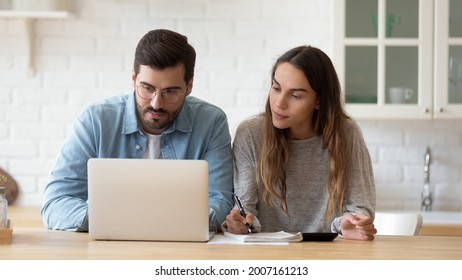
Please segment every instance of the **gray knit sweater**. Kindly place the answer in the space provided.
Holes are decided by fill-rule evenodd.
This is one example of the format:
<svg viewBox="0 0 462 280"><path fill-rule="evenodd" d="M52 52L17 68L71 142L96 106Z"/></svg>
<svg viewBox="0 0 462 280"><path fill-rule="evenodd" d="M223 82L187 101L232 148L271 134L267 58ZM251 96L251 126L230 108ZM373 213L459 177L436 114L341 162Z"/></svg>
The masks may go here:
<svg viewBox="0 0 462 280"><path fill-rule="evenodd" d="M286 172L288 215L279 206L269 207L263 200L263 186L257 186L255 175L255 168L263 141L263 119L260 115L249 119L241 123L237 130L233 145L234 157L234 180L235 194L239 196L245 206L247 212L254 214L257 218L254 224L256 231L270 232L283 230L289 232L340 232L340 217L325 221L328 197L326 182L328 174L328 151L322 148L322 138L317 136L304 140L291 140L289 146L289 160ZM352 156L350 162L350 171L347 176L348 188L346 192L343 213L361 213L373 217L375 209L375 187L370 157L359 127L352 121L348 130L350 132Z"/></svg>

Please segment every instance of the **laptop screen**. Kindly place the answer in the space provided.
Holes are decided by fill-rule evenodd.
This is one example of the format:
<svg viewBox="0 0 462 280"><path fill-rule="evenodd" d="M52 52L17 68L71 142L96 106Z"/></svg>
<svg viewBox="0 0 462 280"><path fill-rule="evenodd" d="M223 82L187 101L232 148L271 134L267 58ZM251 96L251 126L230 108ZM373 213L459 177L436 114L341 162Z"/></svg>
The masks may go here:
<svg viewBox="0 0 462 280"><path fill-rule="evenodd" d="M89 230L91 239L112 240L179 241L207 241L209 236L208 199L208 163L203 160L163 160L141 159L107 159L96 158L88 160L88 176Z"/></svg>

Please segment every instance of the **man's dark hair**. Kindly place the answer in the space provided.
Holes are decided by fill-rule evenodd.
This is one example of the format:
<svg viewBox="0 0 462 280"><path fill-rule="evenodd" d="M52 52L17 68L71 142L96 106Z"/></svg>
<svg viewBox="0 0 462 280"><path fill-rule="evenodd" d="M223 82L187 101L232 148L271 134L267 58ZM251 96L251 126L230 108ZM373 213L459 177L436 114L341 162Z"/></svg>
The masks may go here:
<svg viewBox="0 0 462 280"><path fill-rule="evenodd" d="M140 65L145 65L155 69L159 69L161 70L169 67L173 67L179 64L183 64L185 68L184 80L187 84L194 76L194 71L196 54L194 49L188 42L187 37L178 33L168 30L162 29L158 29L147 32L139 42L136 49L134 63L134 70L136 75L138 75L140 69Z"/></svg>

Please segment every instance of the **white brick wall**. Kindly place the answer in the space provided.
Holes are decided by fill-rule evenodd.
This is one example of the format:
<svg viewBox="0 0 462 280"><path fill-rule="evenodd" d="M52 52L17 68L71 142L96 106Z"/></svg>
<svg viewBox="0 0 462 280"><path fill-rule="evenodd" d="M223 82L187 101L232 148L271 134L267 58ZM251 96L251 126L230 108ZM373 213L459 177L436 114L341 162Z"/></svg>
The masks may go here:
<svg viewBox="0 0 462 280"><path fill-rule="evenodd" d="M17 203L21 205L40 205L44 186L59 149L77 114L87 105L102 98L131 91L131 70L135 46L140 38L149 30L157 28L173 29L188 36L198 55L193 94L223 108L228 115L232 135L242 119L260 112L263 107L269 83L270 69L276 57L289 48L302 44L309 44L322 48L326 53L331 54L332 43L331 20L332 0L119 0L71 0L74 17L53 20L38 19L33 23L36 73L32 76L27 76L25 34L19 19L0 18L0 166L9 171L19 181L21 193ZM423 156L427 145L432 149L434 160L431 169L431 178L435 191L435 209L462 211L462 120L443 121L359 121L371 154L376 179L379 209L419 209L421 188L423 180Z"/></svg>
<svg viewBox="0 0 462 280"><path fill-rule="evenodd" d="M373 163L375 176L377 184L377 205L379 209L398 209L417 210L420 206L420 193L423 182L423 176L424 156L427 146L431 148L432 158L432 163L430 167L430 180L434 189L434 210L461 211L462 185L462 125L460 120L440 120L433 121L360 121L364 136L368 145Z"/></svg>

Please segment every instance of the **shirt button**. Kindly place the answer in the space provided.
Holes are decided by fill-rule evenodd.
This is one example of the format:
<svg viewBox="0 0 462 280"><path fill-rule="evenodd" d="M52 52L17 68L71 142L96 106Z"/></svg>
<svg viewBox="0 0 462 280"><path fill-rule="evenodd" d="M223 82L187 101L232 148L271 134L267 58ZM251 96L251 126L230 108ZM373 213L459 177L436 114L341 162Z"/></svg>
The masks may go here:
<svg viewBox="0 0 462 280"><path fill-rule="evenodd" d="M137 144L136 146L136 150L138 150L142 147L141 146Z"/></svg>

